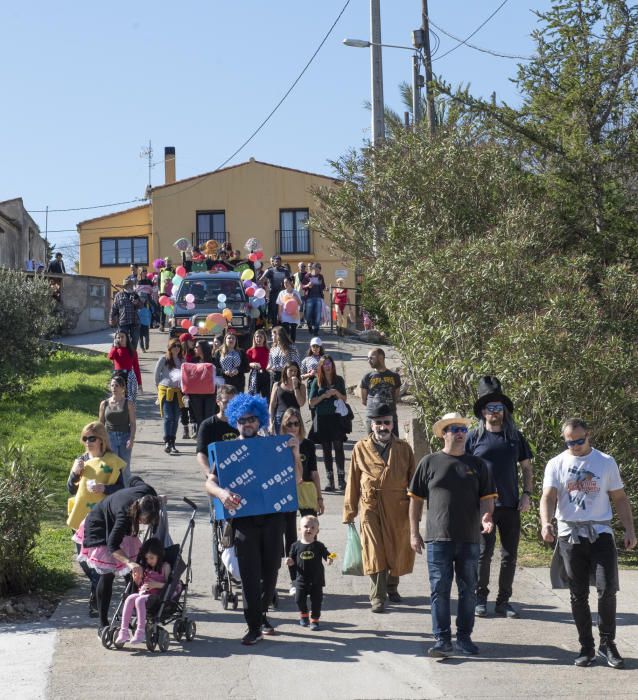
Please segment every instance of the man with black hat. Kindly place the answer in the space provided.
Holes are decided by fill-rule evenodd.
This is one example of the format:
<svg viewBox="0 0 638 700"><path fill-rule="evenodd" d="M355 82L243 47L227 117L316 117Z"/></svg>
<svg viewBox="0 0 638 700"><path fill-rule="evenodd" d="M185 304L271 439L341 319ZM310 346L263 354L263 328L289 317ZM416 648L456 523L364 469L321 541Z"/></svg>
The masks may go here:
<svg viewBox="0 0 638 700"><path fill-rule="evenodd" d="M287 267L283 266L281 256L275 254L271 259L271 267L267 269L263 276L269 282L270 288L268 308L268 319L273 326L277 324L278 320L278 313L277 298L279 294L284 288L284 280L290 277L290 273Z"/></svg>
<svg viewBox="0 0 638 700"><path fill-rule="evenodd" d="M469 425L472 421L458 413L448 413L433 425L433 434L445 442L442 450L425 456L419 463L409 488L410 504L409 509L411 545L415 552L421 554L425 546L419 530L424 501L428 504L426 526L427 557L431 594L432 629L436 642L428 651L428 655L435 658L444 658L453 654L450 606L451 587L455 574L458 590L458 605L456 623L456 650L463 655L476 655L480 651L471 639L475 618L477 569L481 530L486 534L493 530L492 515L496 493L489 469L483 460L465 453L465 444Z"/></svg>
<svg viewBox="0 0 638 700"><path fill-rule="evenodd" d="M512 414L514 409L512 401L502 392L499 380L492 376L483 376L479 383L477 400L474 405L474 412L479 421L478 428L470 431L466 444L467 453L482 458L492 473L498 494L493 515L494 524L499 533L501 545L501 560L498 590L495 607L495 615L510 618L518 618L520 613L509 603L515 573L521 524L520 513L530 510L533 485L532 453L528 443L513 421ZM481 535L477 593L476 616L486 617L491 562L495 546L496 530ZM523 491L519 498L518 464L523 476Z"/></svg>
<svg viewBox="0 0 638 700"><path fill-rule="evenodd" d="M409 443L395 437L392 432L393 422L392 409L386 405L378 405L370 416L372 433L367 437L357 442L353 448L348 480L344 498L343 522L350 525L359 514L364 572L371 580L370 599L373 613L384 613L386 597L391 603L400 603L402 599L398 592L399 577L412 572L414 563L414 553L411 549L407 489L415 470L415 458Z"/></svg>
<svg viewBox="0 0 638 700"><path fill-rule="evenodd" d="M137 312L138 308L141 308L141 301L139 295L134 292L134 285L129 276L123 280L123 289L115 295L111 309L110 320L111 326L128 335L131 349L136 352L139 339L140 324Z"/></svg>

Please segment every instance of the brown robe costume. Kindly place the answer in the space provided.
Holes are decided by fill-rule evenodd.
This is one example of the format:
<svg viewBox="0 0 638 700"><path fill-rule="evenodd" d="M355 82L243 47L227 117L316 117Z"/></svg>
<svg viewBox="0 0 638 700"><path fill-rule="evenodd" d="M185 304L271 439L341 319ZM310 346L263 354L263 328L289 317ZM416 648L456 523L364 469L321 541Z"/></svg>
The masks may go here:
<svg viewBox="0 0 638 700"><path fill-rule="evenodd" d="M415 554L410 545L409 502L407 490L415 470L415 459L412 449L407 442L393 436L390 444L387 466L377 450L370 436L354 444L344 501L343 522L352 522L359 514L364 571L366 575L388 570L391 576L401 576L412 572L415 558Z"/></svg>

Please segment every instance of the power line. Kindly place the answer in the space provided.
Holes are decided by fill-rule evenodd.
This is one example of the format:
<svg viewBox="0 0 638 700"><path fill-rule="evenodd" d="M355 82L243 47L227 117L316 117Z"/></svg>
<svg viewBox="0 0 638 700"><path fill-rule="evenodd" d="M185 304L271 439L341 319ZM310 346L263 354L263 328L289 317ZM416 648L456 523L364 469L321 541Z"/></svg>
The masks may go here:
<svg viewBox="0 0 638 700"><path fill-rule="evenodd" d="M459 45L465 45L472 49L498 57L511 59L532 60L532 57L519 55L510 54L499 52L489 49L487 49L471 44L466 40L464 40L459 37L452 34L435 23L430 18L430 24L447 36L461 43Z"/></svg>
<svg viewBox="0 0 638 700"><path fill-rule="evenodd" d="M53 209L27 210L29 214L37 213L41 213L66 212L81 211L95 209L105 208L138 202L143 202L148 200L145 198L135 198L135 199L113 203L71 208L57 209Z"/></svg>
<svg viewBox="0 0 638 700"><path fill-rule="evenodd" d="M477 28L463 40L456 40L460 42L455 46L450 49L446 52L435 58L432 60L439 60L443 58L467 43L467 41L480 31L507 3L510 0L504 0ZM440 30L440 26L436 28Z"/></svg>
<svg viewBox="0 0 638 700"><path fill-rule="evenodd" d="M294 89L309 68L320 51L330 36L352 0L347 0L341 10L316 49L297 77L271 111L266 117L239 147L214 170L210 174L214 173L221 169L240 153L257 135L266 125L275 114ZM155 195L156 197L161 198L180 194L195 186L200 185L204 178L199 178L189 186L163 195Z"/></svg>

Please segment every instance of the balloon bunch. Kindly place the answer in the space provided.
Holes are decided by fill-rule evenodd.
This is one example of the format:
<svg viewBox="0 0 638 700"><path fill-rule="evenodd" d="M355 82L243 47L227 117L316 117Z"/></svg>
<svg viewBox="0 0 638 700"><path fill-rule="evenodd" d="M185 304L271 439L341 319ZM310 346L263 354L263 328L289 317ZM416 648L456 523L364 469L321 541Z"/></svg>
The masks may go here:
<svg viewBox="0 0 638 700"><path fill-rule="evenodd" d="M159 302L164 308L164 314L167 316L173 316L175 308L174 309L175 299L174 295L170 296L168 294L173 292L183 280L187 273L186 269L182 266L178 266L176 269L175 274L170 282L170 291L165 295L160 297ZM186 295L192 297L194 302L194 297L191 295Z"/></svg>
<svg viewBox="0 0 638 700"><path fill-rule="evenodd" d="M246 295L249 299L250 313L252 318L257 319L260 315L260 308L266 304L266 290L259 286L253 281L254 273L252 270L248 269L243 272L241 277Z"/></svg>
<svg viewBox="0 0 638 700"><path fill-rule="evenodd" d="M264 255L262 246L259 240L255 238L251 238L246 241L245 248L249 251L248 260L252 262L255 270L259 270L261 268L262 264L261 260L263 259Z"/></svg>

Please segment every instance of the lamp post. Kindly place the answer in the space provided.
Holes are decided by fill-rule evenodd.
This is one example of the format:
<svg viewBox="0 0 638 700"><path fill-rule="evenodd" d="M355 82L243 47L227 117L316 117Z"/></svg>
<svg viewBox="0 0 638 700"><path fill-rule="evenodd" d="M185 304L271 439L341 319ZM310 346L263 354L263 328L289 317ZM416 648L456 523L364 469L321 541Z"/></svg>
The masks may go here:
<svg viewBox="0 0 638 700"><path fill-rule="evenodd" d="M402 45L379 43L378 48L384 47L407 50L413 52L412 71L412 83L413 115L414 123L417 124L421 121L422 116L421 111L421 89L424 83L422 75L420 73L420 64L422 59L417 45L411 47ZM373 42L359 39L345 38L342 43L347 46L358 48L375 48ZM373 128L373 143L376 145L374 137L375 129L375 106L374 99L375 91L373 82L372 90L373 96L372 106L373 110L372 120ZM380 109L382 115L381 120L383 122L383 103Z"/></svg>

